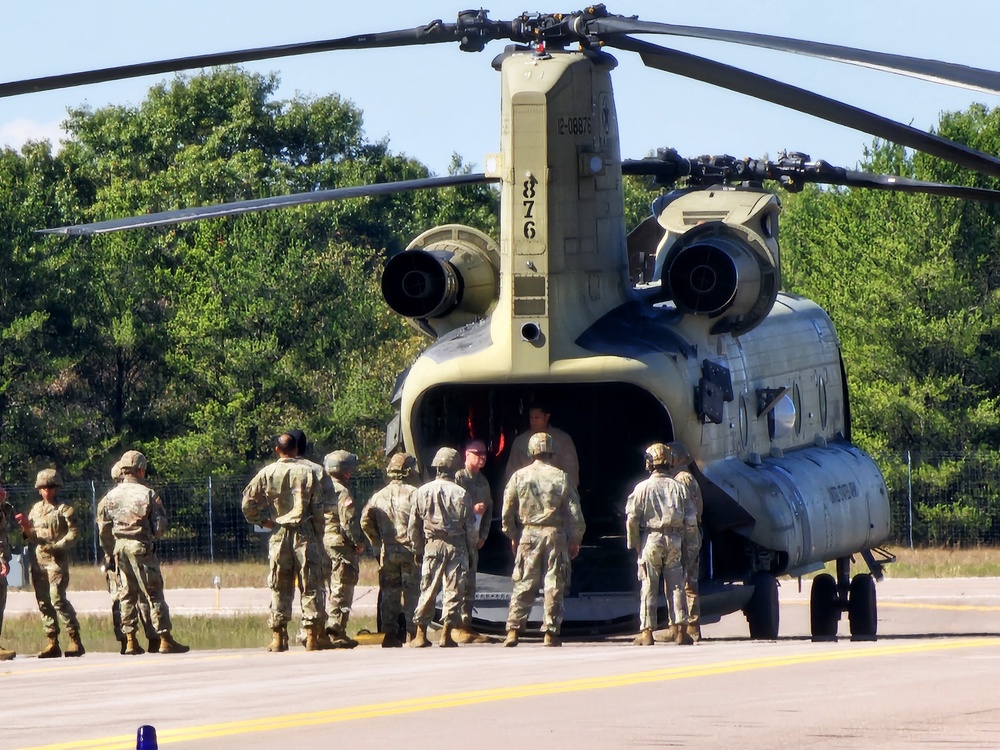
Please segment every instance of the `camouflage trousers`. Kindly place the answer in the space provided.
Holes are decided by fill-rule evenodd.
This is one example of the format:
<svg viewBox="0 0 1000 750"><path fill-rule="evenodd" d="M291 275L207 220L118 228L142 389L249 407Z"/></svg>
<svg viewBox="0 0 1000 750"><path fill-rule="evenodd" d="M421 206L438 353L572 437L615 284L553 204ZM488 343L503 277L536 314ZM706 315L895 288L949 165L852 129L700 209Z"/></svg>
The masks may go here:
<svg viewBox="0 0 1000 750"><path fill-rule="evenodd" d="M507 630L523 631L540 587L544 589L544 602L542 632L559 634L564 614L564 597L566 592L570 562L566 535L562 530L554 527L525 527L517 548L512 576L513 586L507 622Z"/></svg>
<svg viewBox="0 0 1000 750"><path fill-rule="evenodd" d="M272 594L270 609L270 627L274 630L286 627L291 618L296 581L297 577L301 583L300 598L303 627L322 625L324 618L319 606L322 602L317 593L322 584L323 560L320 546L315 534L311 530L303 531L296 527L277 526L269 538L269 569L268 584Z"/></svg>
<svg viewBox="0 0 1000 750"><path fill-rule="evenodd" d="M685 573L682 564L682 530L646 531L638 561L638 578L640 582L640 630L657 628L657 613L661 576L666 597L669 625L687 624L688 618L687 603L684 588Z"/></svg>
<svg viewBox="0 0 1000 750"><path fill-rule="evenodd" d="M35 546L32 551L30 567L30 575L44 629L47 636L56 636L60 633L59 618L64 624L68 633L74 635L79 633L79 623L74 609L67 597L69 578L69 565L67 555L63 552L54 551L50 552Z"/></svg>
<svg viewBox="0 0 1000 750"><path fill-rule="evenodd" d="M457 627L461 625L461 615L468 565L468 555L467 544L464 537L457 537L450 540L432 539L426 541L421 570L420 595L414 615L414 621L417 626L426 627L432 619L437 595L440 590L442 597L442 624Z"/></svg>
<svg viewBox="0 0 1000 750"><path fill-rule="evenodd" d="M469 562L462 608L462 624L466 627L471 626L472 616L472 611L474 606L476 590L476 583L479 555L479 551L475 546L470 546L469 551Z"/></svg>
<svg viewBox="0 0 1000 750"><path fill-rule="evenodd" d="M112 599L112 606L111 610L113 630L116 638L119 642L125 642L125 637L122 628L121 607L118 576L114 571L109 570L105 572L108 591ZM141 593L136 603L136 610L138 618L138 623L147 640L156 642L158 635L152 624L149 602Z"/></svg>
<svg viewBox="0 0 1000 750"><path fill-rule="evenodd" d="M163 592L164 587L158 559L156 557L153 543L129 539L116 539L114 554L118 579L119 601L121 609L122 631L127 634L136 632L138 600L143 596L150 602L150 616L153 626L157 633L163 633L171 630L169 611Z"/></svg>
<svg viewBox="0 0 1000 750"><path fill-rule="evenodd" d="M0 577L0 635L2 635L4 614L7 598L8 585L6 577Z"/></svg>
<svg viewBox="0 0 1000 750"><path fill-rule="evenodd" d="M404 617L406 633L414 633L414 612L420 592L420 571L416 565L412 552L400 546L386 548L383 552L379 572L381 632L389 634L397 635L400 614Z"/></svg>
<svg viewBox="0 0 1000 750"><path fill-rule="evenodd" d="M329 596L327 597L328 629L339 635L345 635L353 602L355 589L359 579L359 557L351 546L327 545L325 549L330 561L329 584Z"/></svg>
<svg viewBox="0 0 1000 750"><path fill-rule="evenodd" d="M686 531L684 539L684 552L685 592L690 623L695 624L699 622L700 614L699 580L700 572L700 556L702 541L702 535L699 527L695 527L692 531Z"/></svg>

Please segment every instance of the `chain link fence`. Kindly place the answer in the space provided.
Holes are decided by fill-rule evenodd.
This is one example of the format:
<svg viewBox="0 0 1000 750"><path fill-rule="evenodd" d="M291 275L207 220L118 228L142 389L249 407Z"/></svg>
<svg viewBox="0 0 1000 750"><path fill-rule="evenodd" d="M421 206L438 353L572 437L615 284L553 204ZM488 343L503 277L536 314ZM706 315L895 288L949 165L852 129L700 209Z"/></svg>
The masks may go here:
<svg viewBox="0 0 1000 750"><path fill-rule="evenodd" d="M922 454L908 451L874 457L884 473L889 491L892 525L890 543L903 546L967 547L1000 545L1000 452ZM170 518L170 530L158 545L158 555L163 562L265 561L267 557L267 536L246 523L241 511L242 492L250 477L210 477L200 480L149 484L159 491ZM75 563L97 563L103 559L94 521L98 502L113 485L110 481L83 481L68 482L60 491L60 500L73 504L80 520L80 540L73 553ZM360 507L386 482L383 472L369 472L352 477L348 485ZM39 497L33 485L8 485L8 498L19 512L26 512ZM11 534L17 542L17 531Z"/></svg>

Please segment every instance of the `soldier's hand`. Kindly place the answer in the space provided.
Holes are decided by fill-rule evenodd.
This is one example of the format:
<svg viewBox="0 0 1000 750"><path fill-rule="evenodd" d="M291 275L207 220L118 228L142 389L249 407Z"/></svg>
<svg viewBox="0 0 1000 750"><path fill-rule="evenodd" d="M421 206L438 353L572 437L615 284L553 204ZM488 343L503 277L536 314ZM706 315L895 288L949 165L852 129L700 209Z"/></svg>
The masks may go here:
<svg viewBox="0 0 1000 750"><path fill-rule="evenodd" d="M355 546L355 552L358 556L359 555L363 553L365 549L365 545L363 544L358 544L356 545Z"/></svg>
<svg viewBox="0 0 1000 750"><path fill-rule="evenodd" d="M30 532L31 528L30 520L21 513L17 513L14 517L15 520L18 524L22 531L22 532L26 534Z"/></svg>
<svg viewBox="0 0 1000 750"><path fill-rule="evenodd" d="M269 529L273 529L275 525L273 521L269 519L261 524L262 528Z"/></svg>
<svg viewBox="0 0 1000 750"><path fill-rule="evenodd" d="M516 556L518 548L518 541L512 539L511 544L511 548L514 555Z"/></svg>
<svg viewBox="0 0 1000 750"><path fill-rule="evenodd" d="M569 550L570 560L574 559L578 556L580 549L580 545L570 545Z"/></svg>
<svg viewBox="0 0 1000 750"><path fill-rule="evenodd" d="M6 488L0 487L0 503L2 503L6 500L7 496L7 493L5 489Z"/></svg>
<svg viewBox="0 0 1000 750"><path fill-rule="evenodd" d="M6 560L0 559L0 578L7 578L9 571L9 565Z"/></svg>
<svg viewBox="0 0 1000 750"><path fill-rule="evenodd" d="M473 506L474 513L480 516L484 515L485 511L485 503L479 502Z"/></svg>
<svg viewBox="0 0 1000 750"><path fill-rule="evenodd" d="M485 543L485 539L479 539L477 542L476 546L477 550L482 549Z"/></svg>

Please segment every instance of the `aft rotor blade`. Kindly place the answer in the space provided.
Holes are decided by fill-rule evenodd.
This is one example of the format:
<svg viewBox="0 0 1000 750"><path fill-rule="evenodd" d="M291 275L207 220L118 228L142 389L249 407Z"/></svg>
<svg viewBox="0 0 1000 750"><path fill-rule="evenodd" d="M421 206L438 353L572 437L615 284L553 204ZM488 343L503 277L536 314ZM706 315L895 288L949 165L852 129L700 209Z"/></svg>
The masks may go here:
<svg viewBox="0 0 1000 750"><path fill-rule="evenodd" d="M587 24L587 29L599 38L604 34L655 34L712 40L770 49L861 66L943 84L956 86L991 94L1000 94L1000 73L993 71L959 64L854 48L837 45L756 33L642 21L618 16L594 20Z"/></svg>
<svg viewBox="0 0 1000 750"><path fill-rule="evenodd" d="M625 36L607 42L611 46L639 53L645 65L725 88L858 130L992 176L1000 177L1000 159L946 139L894 121L810 91L704 58L655 45Z"/></svg>
<svg viewBox="0 0 1000 750"><path fill-rule="evenodd" d="M500 180L479 173L474 174L427 178L331 189L184 209L173 210L136 217L103 221L95 223L39 230L39 233L79 236L109 233L137 228L158 227L193 221L230 216L294 206L426 189L495 182Z"/></svg>
<svg viewBox="0 0 1000 750"><path fill-rule="evenodd" d="M410 29L358 35L336 39L256 48L228 52L197 55L144 63L133 64L75 73L55 75L0 84L0 98L30 93L185 70L330 51L398 47L459 41L457 25L435 22Z"/></svg>
<svg viewBox="0 0 1000 750"><path fill-rule="evenodd" d="M1000 191L981 188L926 182L903 177L846 170L843 178L821 180L828 184L836 184L851 187L860 187L910 193L920 193L995 203L1000 203Z"/></svg>

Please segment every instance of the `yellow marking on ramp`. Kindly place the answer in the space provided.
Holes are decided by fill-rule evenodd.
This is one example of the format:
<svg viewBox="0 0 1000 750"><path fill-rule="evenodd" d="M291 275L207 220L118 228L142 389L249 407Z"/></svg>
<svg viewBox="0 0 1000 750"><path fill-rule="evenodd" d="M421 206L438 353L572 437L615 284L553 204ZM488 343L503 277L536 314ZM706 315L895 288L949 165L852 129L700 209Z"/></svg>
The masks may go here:
<svg viewBox="0 0 1000 750"><path fill-rule="evenodd" d="M158 745L165 745L197 740L383 717L507 700L638 685L780 667L863 658L884 657L929 652L1000 646L1000 638L981 639L917 644L896 644L853 647L842 644L839 648L785 656L771 656L668 668L609 676L576 678L562 681L504 687L416 698L320 711L157 731ZM131 750L136 746L133 734L37 746L20 750Z"/></svg>

